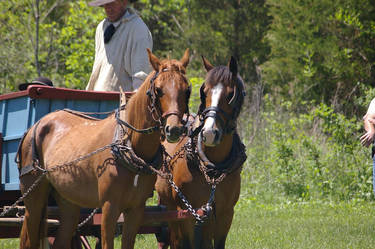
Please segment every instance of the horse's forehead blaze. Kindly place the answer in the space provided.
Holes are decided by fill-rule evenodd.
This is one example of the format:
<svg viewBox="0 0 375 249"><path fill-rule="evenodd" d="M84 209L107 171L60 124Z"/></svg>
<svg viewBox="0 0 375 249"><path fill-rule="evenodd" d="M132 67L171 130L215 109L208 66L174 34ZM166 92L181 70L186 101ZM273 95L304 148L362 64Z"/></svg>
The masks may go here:
<svg viewBox="0 0 375 249"><path fill-rule="evenodd" d="M222 83L219 83L214 86L214 87L210 89L208 97L209 97L207 101L207 105L214 107L217 107L219 104L220 98L222 94L224 88Z"/></svg>
<svg viewBox="0 0 375 249"><path fill-rule="evenodd" d="M228 84L220 82L213 84L208 84L205 89L206 95L206 108L209 107L218 107L224 111L229 114L233 111L231 107L229 106L228 101L228 96L234 92L234 88Z"/></svg>
<svg viewBox="0 0 375 249"><path fill-rule="evenodd" d="M161 90L162 94L159 98L161 110L162 112L167 110L171 111L171 110L183 113L186 111L186 104L188 100L186 96L187 96L186 92L188 88L188 83L185 77L181 73L176 71L170 72L165 72L165 74L162 73L155 83L155 86Z"/></svg>

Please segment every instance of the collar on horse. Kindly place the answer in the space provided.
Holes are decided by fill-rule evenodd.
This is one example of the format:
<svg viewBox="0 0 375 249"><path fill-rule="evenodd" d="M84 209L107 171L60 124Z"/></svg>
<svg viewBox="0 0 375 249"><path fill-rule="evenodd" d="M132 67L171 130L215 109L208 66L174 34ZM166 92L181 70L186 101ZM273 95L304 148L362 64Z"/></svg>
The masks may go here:
<svg viewBox="0 0 375 249"><path fill-rule="evenodd" d="M205 154L202 148L201 136L199 135L196 137L190 138L188 143L186 146L186 156L189 162L197 165L205 177L208 183L217 185L219 183L228 175L240 168L241 168L243 164L247 158L245 151L245 146L241 141L239 135L234 131L233 138L233 142L231 151L227 159L224 161L216 164L210 161Z"/></svg>
<svg viewBox="0 0 375 249"><path fill-rule="evenodd" d="M144 174L149 175L155 173L149 168L151 167L157 170L161 168L163 160L162 159L162 150L160 146L154 158L151 162L145 162L142 158L138 157L132 148L130 140L128 136L125 137L123 128L119 123L116 127L114 136L113 140L114 142L111 148L111 152L115 160L117 165L127 168L130 171L137 174Z"/></svg>

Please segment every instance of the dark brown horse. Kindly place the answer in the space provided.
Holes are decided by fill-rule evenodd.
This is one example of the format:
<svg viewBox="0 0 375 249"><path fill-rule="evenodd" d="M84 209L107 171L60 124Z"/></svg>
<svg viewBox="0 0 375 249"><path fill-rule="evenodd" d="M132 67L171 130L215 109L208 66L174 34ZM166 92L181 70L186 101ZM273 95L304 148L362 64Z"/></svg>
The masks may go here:
<svg viewBox="0 0 375 249"><path fill-rule="evenodd" d="M191 137L185 137L178 144L164 143L167 151L172 156L183 152L185 156L175 156L169 165L169 169L172 173L173 180L181 192L195 209L203 207L208 218L202 223L191 220L180 222L170 223L170 248L221 249L225 248L225 241L231 225L234 212L234 207L239 197L241 180L240 176L242 165L246 159L245 149L236 131L236 123L244 98L244 85L237 73L237 63L233 56L227 66L213 67L207 60L203 58L204 65L208 73L200 91L201 97L201 103ZM176 191L171 189L166 180L158 177L156 188L159 194L160 202L165 205L171 210L178 209L187 209Z"/></svg>
<svg viewBox="0 0 375 249"><path fill-rule="evenodd" d="M23 139L18 157L20 161L20 187L23 194L42 174L46 174L24 201L26 212L20 239L20 248L39 248L40 241L45 235L45 214L48 196L51 192L58 204L61 216L60 225L53 248L69 248L71 238L77 227L80 215L80 207L102 208L102 221L101 232L103 249L113 248L113 243L117 219L123 212L125 217L122 234L122 248L133 248L136 236L143 217L145 202L152 192L157 176L150 171L151 166L155 168L160 166L162 152L160 142L161 134L170 142L176 142L183 130L182 116L188 112L187 104L191 89L185 76L185 69L189 61L189 54L187 49L181 60L160 60L149 51L149 60L154 70L125 106L120 106L119 111L103 120L98 120L69 111L58 111L47 115L31 128Z"/></svg>

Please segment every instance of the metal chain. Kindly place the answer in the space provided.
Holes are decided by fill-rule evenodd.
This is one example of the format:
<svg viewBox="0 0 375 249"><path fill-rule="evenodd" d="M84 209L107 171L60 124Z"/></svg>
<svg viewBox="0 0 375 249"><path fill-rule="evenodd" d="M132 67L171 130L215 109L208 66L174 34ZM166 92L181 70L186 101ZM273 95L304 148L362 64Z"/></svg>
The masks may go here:
<svg viewBox="0 0 375 249"><path fill-rule="evenodd" d="M0 215L0 217L3 217L11 211L16 208L16 206L26 198L39 183L42 179L48 172L46 171L44 171L37 179L29 188L18 200L7 209L3 211Z"/></svg>
<svg viewBox="0 0 375 249"><path fill-rule="evenodd" d="M201 160L200 159L199 167L205 178L207 183L211 185L217 185L223 181L227 175L227 173L226 172L222 173L221 174L219 177L215 178L209 176L207 172L207 168L203 165L202 164Z"/></svg>
<svg viewBox="0 0 375 249"><path fill-rule="evenodd" d="M82 227L83 226L89 221L90 221L97 212L99 209L100 208L95 208L87 218L80 223L78 225L77 230L80 230Z"/></svg>
<svg viewBox="0 0 375 249"><path fill-rule="evenodd" d="M175 152L172 156L165 150L164 146L162 147L164 155L169 158L169 160L165 159L164 162L166 169L171 170L167 165L170 165L170 168L176 161L177 163L177 159L182 158L184 157L184 153L180 153L186 150L188 148L190 141L189 141L184 144L184 145L180 147L180 149ZM172 162L172 159L173 160L176 159L173 163L167 163L169 162L167 161Z"/></svg>
<svg viewBox="0 0 375 249"><path fill-rule="evenodd" d="M163 155L170 159L163 158L163 164L160 170L155 169L153 166L149 165L150 170L164 179L171 179L172 177L172 175L169 168L168 169L169 162L170 162L174 159L181 158L185 155L184 154L180 154L184 149L186 145L186 144L180 148L177 152L175 152L172 156L168 154L168 153L165 149L165 148L161 143L161 150ZM165 171L162 170L165 169Z"/></svg>
<svg viewBox="0 0 375 249"><path fill-rule="evenodd" d="M188 210L194 217L198 223L203 223L204 220L202 218L196 211L188 201L187 199L182 193L178 187L174 182L173 180L169 179L167 179L169 184L170 184L178 195L181 200L187 208Z"/></svg>
<svg viewBox="0 0 375 249"><path fill-rule="evenodd" d="M185 196L173 180L173 176L169 169L168 165L172 165L168 162L170 162L174 159L182 158L184 155L184 153L180 153L186 149L188 149L191 143L190 140L187 142L176 151L172 156L167 153L163 145L162 147L162 151L169 159L170 160L165 159L163 163L165 167L163 168L168 172L162 172L153 168L154 167L150 167L153 171L163 178L167 180L169 184L174 190L177 194L180 199L184 204L188 210L194 217L195 218L197 223L202 224L207 216L207 215L201 217L192 206L189 202ZM207 204L203 206L204 211L208 214L212 209L212 204L214 200L214 195L216 188L215 184L214 186L213 184L209 200Z"/></svg>
<svg viewBox="0 0 375 249"><path fill-rule="evenodd" d="M121 143L121 141L117 141L119 142L115 142L102 147L92 152L66 163L58 165L56 165L53 167L45 170L49 173L56 171L58 169L65 167L70 166L73 164L77 163L86 159L109 148L113 147L111 146L120 145Z"/></svg>
<svg viewBox="0 0 375 249"><path fill-rule="evenodd" d="M26 198L35 188L46 174L56 171L56 170L76 163L86 159L90 157L111 147L120 143L121 142L116 142L107 145L74 160L64 164L58 165L55 166L49 169L42 169L39 165L35 165L35 168L42 172L42 173L37 179L28 189L16 202L11 205L9 209L3 211L0 215L0 218L4 216L12 210L16 208L16 206Z"/></svg>

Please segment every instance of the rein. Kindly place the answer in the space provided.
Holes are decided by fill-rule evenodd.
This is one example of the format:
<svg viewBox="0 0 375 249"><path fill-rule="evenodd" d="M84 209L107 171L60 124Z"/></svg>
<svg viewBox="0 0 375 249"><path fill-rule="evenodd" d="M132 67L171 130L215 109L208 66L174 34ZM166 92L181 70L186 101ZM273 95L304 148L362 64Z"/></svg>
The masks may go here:
<svg viewBox="0 0 375 249"><path fill-rule="evenodd" d="M143 129L138 129L131 125L127 122L121 119L120 118L120 113L119 109L116 109L115 113L115 117L117 122L119 125L124 126L136 132L144 134L150 134L158 130L160 130L160 126L155 126Z"/></svg>
<svg viewBox="0 0 375 249"><path fill-rule="evenodd" d="M237 122L233 121L232 117L220 108L218 107L214 107L210 106L205 109L200 115L200 121L202 124L202 128L203 126L205 121L208 117L212 117L216 120L218 120L225 134L229 134L233 132L236 128L236 123ZM223 115L225 117L226 121L225 123L224 119L219 115L218 116L219 113Z"/></svg>

